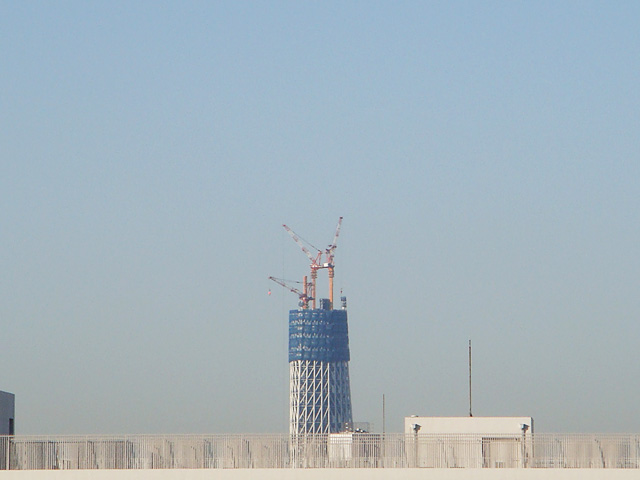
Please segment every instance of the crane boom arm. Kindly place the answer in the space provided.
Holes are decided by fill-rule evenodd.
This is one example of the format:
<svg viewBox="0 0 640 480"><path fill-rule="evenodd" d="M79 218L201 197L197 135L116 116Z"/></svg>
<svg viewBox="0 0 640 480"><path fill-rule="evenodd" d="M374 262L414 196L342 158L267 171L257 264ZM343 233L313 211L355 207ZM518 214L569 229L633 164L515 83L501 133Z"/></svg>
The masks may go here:
<svg viewBox="0 0 640 480"><path fill-rule="evenodd" d="M320 260L321 253L320 250L316 258L314 258L310 251L306 247L302 242L299 236L285 224L283 224L283 227L292 238L300 247L307 256L313 265L318 265Z"/></svg>
<svg viewBox="0 0 640 480"><path fill-rule="evenodd" d="M327 253L332 253L337 247L337 241L339 236L341 225L343 218L344 217L339 217L339 219L334 237L332 244L329 247Z"/></svg>
<svg viewBox="0 0 640 480"><path fill-rule="evenodd" d="M270 276L269 279L287 289L293 293L300 295L305 295L297 289L288 285L281 279Z"/></svg>
<svg viewBox="0 0 640 480"><path fill-rule="evenodd" d="M303 292L289 285L282 279L276 278L270 275L269 279L280 285L291 292L296 294L299 298L299 306L306 310L309 306L309 301L314 299L308 295L308 287L306 281L306 277L304 277L304 282L295 282L298 283L303 283Z"/></svg>

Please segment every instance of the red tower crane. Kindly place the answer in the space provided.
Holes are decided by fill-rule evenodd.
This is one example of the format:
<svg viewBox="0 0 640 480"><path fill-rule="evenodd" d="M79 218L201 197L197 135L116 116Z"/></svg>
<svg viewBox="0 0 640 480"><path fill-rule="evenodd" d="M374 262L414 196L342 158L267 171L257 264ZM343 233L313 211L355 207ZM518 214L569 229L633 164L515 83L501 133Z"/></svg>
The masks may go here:
<svg viewBox="0 0 640 480"><path fill-rule="evenodd" d="M299 299L299 305L304 309L308 309L309 305L309 300L314 300L308 294L308 288L307 277L305 276L302 283L303 285L303 290L302 292L295 288L287 284L285 280L277 278L270 276L268 280L271 280L292 292L298 295ZM300 283L299 281L295 283Z"/></svg>
<svg viewBox="0 0 640 480"><path fill-rule="evenodd" d="M311 299L312 305L312 309L316 309L316 294L317 272L321 267L322 269L321 263L322 251L310 244L309 245L317 251L315 258L304 244L298 235L285 224L282 225L295 242L301 247L302 251L306 254L310 261L310 267L311 281L309 287L309 296L313 298Z"/></svg>
<svg viewBox="0 0 640 480"><path fill-rule="evenodd" d="M337 242L343 217L340 217L338 223L332 244L327 247L324 252L311 244L305 240L310 247L316 251L315 257L304 244L302 239L292 230L285 224L282 225L292 238L300 247L310 260L310 264L311 282L308 290L308 294L311 299L313 309L316 309L316 295L317 273L319 269L327 268L329 276L329 300L332 307L333 305L333 297L334 261L334 252L337 247ZM321 262L323 253L325 254L325 261Z"/></svg>

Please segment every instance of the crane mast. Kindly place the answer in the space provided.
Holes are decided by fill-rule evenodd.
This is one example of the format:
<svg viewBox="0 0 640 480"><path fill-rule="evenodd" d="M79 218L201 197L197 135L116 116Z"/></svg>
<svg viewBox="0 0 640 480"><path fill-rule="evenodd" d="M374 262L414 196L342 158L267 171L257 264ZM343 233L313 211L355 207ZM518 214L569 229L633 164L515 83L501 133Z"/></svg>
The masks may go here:
<svg viewBox="0 0 640 480"><path fill-rule="evenodd" d="M329 298L332 308L334 303L334 294L333 296L334 288L334 252L337 247L337 242L340 230L343 217L340 217L338 223L332 244L325 250L327 269L328 267L329 287Z"/></svg>

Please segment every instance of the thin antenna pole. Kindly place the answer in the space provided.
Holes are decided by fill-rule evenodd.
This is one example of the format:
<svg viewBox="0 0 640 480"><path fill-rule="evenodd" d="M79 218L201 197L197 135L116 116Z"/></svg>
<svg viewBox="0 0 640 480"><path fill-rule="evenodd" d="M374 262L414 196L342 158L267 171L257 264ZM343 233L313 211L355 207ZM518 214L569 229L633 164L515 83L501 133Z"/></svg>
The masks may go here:
<svg viewBox="0 0 640 480"><path fill-rule="evenodd" d="M383 430L383 434L387 433L386 432L386 423L385 404L385 394L383 394L382 397L382 420L383 420L382 424Z"/></svg>
<svg viewBox="0 0 640 480"><path fill-rule="evenodd" d="M469 340L469 416L471 417L473 416L472 411L472 359L471 340Z"/></svg>
<svg viewBox="0 0 640 480"><path fill-rule="evenodd" d="M386 458L386 413L385 394L383 394L382 397L382 430L383 428L382 437L382 443L381 447L382 451L382 458Z"/></svg>

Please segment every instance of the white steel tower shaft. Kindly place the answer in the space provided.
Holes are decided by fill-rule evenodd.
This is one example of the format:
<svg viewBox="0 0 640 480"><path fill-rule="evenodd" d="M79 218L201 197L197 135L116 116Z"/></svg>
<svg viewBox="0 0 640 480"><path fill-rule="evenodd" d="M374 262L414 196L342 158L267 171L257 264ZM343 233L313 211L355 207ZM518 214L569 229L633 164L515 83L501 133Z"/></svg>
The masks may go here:
<svg viewBox="0 0 640 480"><path fill-rule="evenodd" d="M289 317L290 408L290 431L291 435L322 434L343 431L347 426L352 424L352 407L350 391L347 310L316 309L318 310L291 310Z"/></svg>

